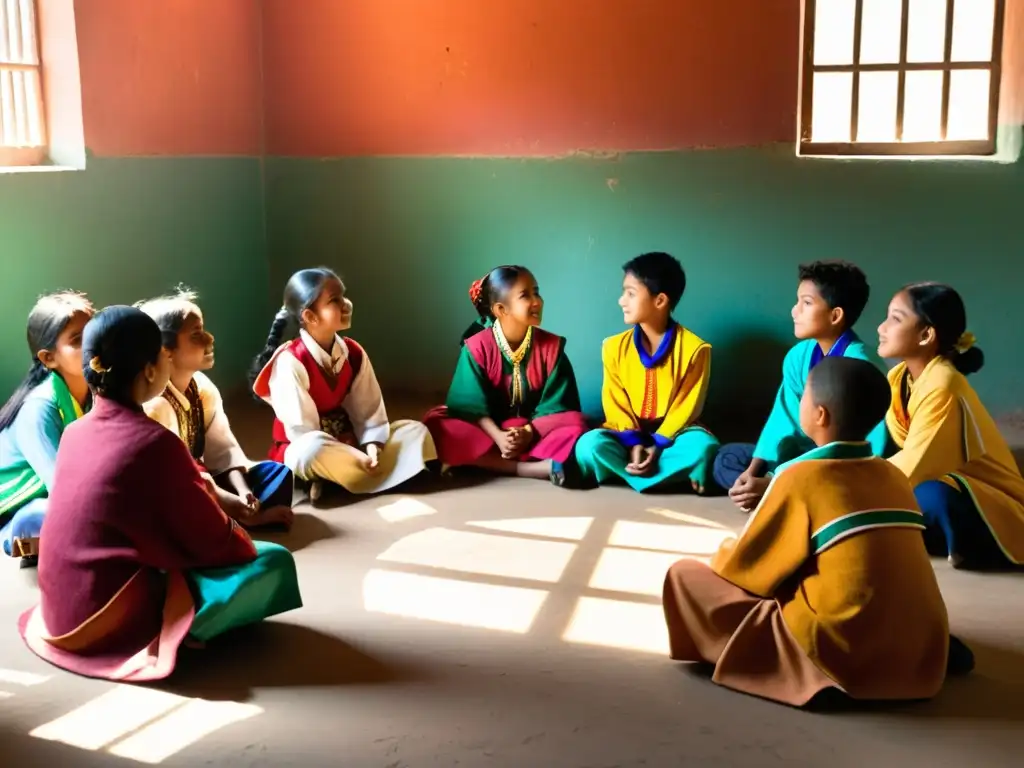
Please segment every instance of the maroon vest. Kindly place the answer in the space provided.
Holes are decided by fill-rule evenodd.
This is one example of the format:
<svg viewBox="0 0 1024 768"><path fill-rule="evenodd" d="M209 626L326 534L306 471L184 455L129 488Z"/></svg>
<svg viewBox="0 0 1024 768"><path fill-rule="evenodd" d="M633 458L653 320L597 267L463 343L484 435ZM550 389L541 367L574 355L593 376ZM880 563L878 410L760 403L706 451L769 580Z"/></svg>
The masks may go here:
<svg viewBox="0 0 1024 768"><path fill-rule="evenodd" d="M357 444L348 415L342 407L342 403L349 393L353 381L361 368L365 353L360 345L348 338L340 339L347 349L347 359L332 385L301 338L296 338L285 347L303 366L307 372L309 383L308 393L318 410L321 430L342 442L352 445ZM272 433L274 442L268 455L271 460L282 461L289 442L283 424L275 418Z"/></svg>

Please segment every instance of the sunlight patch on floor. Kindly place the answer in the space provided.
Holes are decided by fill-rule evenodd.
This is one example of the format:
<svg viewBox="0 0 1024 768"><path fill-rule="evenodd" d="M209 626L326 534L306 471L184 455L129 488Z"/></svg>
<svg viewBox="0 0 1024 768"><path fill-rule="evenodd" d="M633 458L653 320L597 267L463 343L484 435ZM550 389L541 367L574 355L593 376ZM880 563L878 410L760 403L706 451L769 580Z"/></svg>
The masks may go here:
<svg viewBox="0 0 1024 768"><path fill-rule="evenodd" d="M593 517L553 517L547 518L534 518L512 519L465 523L467 526L492 530L501 532L535 536L574 541L580 541L585 537L593 521Z"/></svg>
<svg viewBox="0 0 1024 768"><path fill-rule="evenodd" d="M661 605L644 604L600 598L581 597L563 638L567 642L618 648L668 655L668 634Z"/></svg>
<svg viewBox="0 0 1024 768"><path fill-rule="evenodd" d="M600 556L595 566L588 586L597 589L642 595L661 596L667 570L681 558L677 554L610 548L606 548Z"/></svg>
<svg viewBox="0 0 1024 768"><path fill-rule="evenodd" d="M4 668L0 668L0 683L4 683L28 687L38 685L49 680L51 676L46 676Z"/></svg>
<svg viewBox="0 0 1024 768"><path fill-rule="evenodd" d="M140 728L146 724L180 706L187 700L183 697L151 689L126 686L119 686L79 707L71 712L33 730L29 735L41 739L59 742L83 749L97 750Z"/></svg>
<svg viewBox="0 0 1024 768"><path fill-rule="evenodd" d="M107 750L109 754L149 764L157 764L203 738L227 726L255 717L263 712L262 708L252 704L194 699L143 729L127 737Z"/></svg>
<svg viewBox="0 0 1024 768"><path fill-rule="evenodd" d="M409 497L403 497L392 503L377 508L377 512L381 518L387 522L398 522L419 517L437 514L437 509L419 500Z"/></svg>
<svg viewBox="0 0 1024 768"><path fill-rule="evenodd" d="M728 526L719 523L702 517L659 507L652 507L645 510L647 512L678 521L706 527L725 530L729 530Z"/></svg>
<svg viewBox="0 0 1024 768"><path fill-rule="evenodd" d="M576 544L512 538L443 528L433 528L412 534L396 542L376 559L380 561L447 569L475 574L524 579L553 583L559 580L576 548Z"/></svg>
<svg viewBox="0 0 1024 768"><path fill-rule="evenodd" d="M621 547L696 555L713 555L723 541L736 535L729 530L717 529L694 525L671 525L656 523L646 523L622 520L616 523L609 538L608 545L615 547Z"/></svg>
<svg viewBox="0 0 1024 768"><path fill-rule="evenodd" d="M626 521L615 522L609 541L588 539L594 519L587 517L539 517L467 522L479 532L437 527L414 533L397 541L377 558L379 565L364 578L363 595L365 610L404 617L523 634L529 632L553 585L561 582L570 561L577 552L595 561L587 583L575 586L580 595L562 638L566 642L614 647L661 654L667 652L667 634L661 605L650 599L660 596L667 570L682 557L706 561L723 539L733 535L727 528L698 524L675 525ZM430 576L387 570L389 563L459 572L465 576ZM513 578L537 584L535 588L482 583L497 577ZM588 596L597 590L630 594L637 602ZM486 530L523 536L497 535Z"/></svg>
<svg viewBox="0 0 1024 768"><path fill-rule="evenodd" d="M364 607L369 611L465 626L504 631L522 634L528 632L547 595L547 590L503 586L371 569L364 579L363 588Z"/></svg>
<svg viewBox="0 0 1024 768"><path fill-rule="evenodd" d="M31 731L30 736L91 751L102 750L110 754L144 763L156 764L225 726L260 714L263 710L258 706L227 701L212 702L141 687L120 685L70 712Z"/></svg>

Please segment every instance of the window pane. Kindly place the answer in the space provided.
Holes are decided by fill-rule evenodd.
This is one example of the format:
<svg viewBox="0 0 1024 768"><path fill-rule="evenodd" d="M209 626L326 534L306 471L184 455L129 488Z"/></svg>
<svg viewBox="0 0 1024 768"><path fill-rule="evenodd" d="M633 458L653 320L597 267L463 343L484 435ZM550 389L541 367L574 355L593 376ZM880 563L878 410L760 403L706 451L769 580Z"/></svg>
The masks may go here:
<svg viewBox="0 0 1024 768"><path fill-rule="evenodd" d="M852 73L815 73L813 83L812 121L811 140L815 142L847 142L851 141L850 130L852 103Z"/></svg>
<svg viewBox="0 0 1024 768"><path fill-rule="evenodd" d="M40 111L41 99L39 70L30 70L23 73L24 79L26 100L27 116L28 144L32 146L42 146L44 142Z"/></svg>
<svg viewBox="0 0 1024 768"><path fill-rule="evenodd" d="M861 43L860 52L860 63L875 64L898 63L900 59L900 50L902 3L892 0L863 0Z"/></svg>
<svg viewBox="0 0 1024 768"><path fill-rule="evenodd" d="M853 51L855 12L856 0L817 0L815 7L814 48L814 65L848 65L853 63Z"/></svg>
<svg viewBox="0 0 1024 768"><path fill-rule="evenodd" d="M11 71L0 69L0 115L2 115L2 135L0 135L0 145L17 146L13 77Z"/></svg>
<svg viewBox="0 0 1024 768"><path fill-rule="evenodd" d="M10 53L7 33L8 27L7 12L5 0L0 0L0 63L6 62L11 64L13 60Z"/></svg>
<svg viewBox="0 0 1024 768"><path fill-rule="evenodd" d="M943 75L941 71L911 71L906 73L904 105L903 141L941 141L941 110Z"/></svg>
<svg viewBox="0 0 1024 768"><path fill-rule="evenodd" d="M29 146L27 103L25 91L24 71L13 71L12 83L14 102L14 120L16 145L22 147Z"/></svg>
<svg viewBox="0 0 1024 768"><path fill-rule="evenodd" d="M0 34L6 34L7 40L7 59L14 63L23 63L22 46L22 25L20 15L20 6L18 0L0 0L5 6L5 17L3 26L0 30Z"/></svg>
<svg viewBox="0 0 1024 768"><path fill-rule="evenodd" d="M956 0L954 7L952 61L991 61L995 5L995 0Z"/></svg>
<svg viewBox="0 0 1024 768"><path fill-rule="evenodd" d="M891 142L896 140L896 126L898 91L898 72L865 72L860 75L858 118L858 130L856 142Z"/></svg>
<svg viewBox="0 0 1024 768"><path fill-rule="evenodd" d="M989 138L990 74L989 70L961 70L951 72L947 140L984 140Z"/></svg>
<svg viewBox="0 0 1024 768"><path fill-rule="evenodd" d="M30 64L38 64L36 34L36 26L34 10L34 0L20 0L19 10L22 62Z"/></svg>
<svg viewBox="0 0 1024 768"><path fill-rule="evenodd" d="M947 0L909 0L907 59L910 62L939 62L944 60L946 14Z"/></svg>

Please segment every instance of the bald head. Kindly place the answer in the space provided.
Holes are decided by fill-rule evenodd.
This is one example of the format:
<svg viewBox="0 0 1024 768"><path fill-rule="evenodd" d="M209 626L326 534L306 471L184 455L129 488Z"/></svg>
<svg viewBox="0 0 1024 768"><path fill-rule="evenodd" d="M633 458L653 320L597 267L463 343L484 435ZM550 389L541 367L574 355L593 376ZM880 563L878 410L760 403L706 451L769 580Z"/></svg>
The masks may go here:
<svg viewBox="0 0 1024 768"><path fill-rule="evenodd" d="M883 420L890 405L891 395L887 378L872 364L862 359L838 357L827 357L812 369L807 385L814 405L823 408L829 413L834 439L842 441L863 441L879 422Z"/></svg>

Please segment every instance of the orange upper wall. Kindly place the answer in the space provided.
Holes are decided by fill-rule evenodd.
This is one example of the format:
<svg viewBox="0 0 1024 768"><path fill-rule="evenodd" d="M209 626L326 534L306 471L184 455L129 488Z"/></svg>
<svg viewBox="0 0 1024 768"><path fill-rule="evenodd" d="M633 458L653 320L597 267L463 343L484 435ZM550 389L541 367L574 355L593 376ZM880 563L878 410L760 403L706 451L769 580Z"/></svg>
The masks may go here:
<svg viewBox="0 0 1024 768"><path fill-rule="evenodd" d="M332 156L375 154L557 155L576 150L642 150L755 144L795 140L800 0L247 0L40 0L75 3L86 147L97 155L258 155L265 151L279 155ZM1024 0L1008 0L1002 118L1005 123L1024 123Z"/></svg>
<svg viewBox="0 0 1024 768"><path fill-rule="evenodd" d="M795 139L800 0L417 0L263 0L267 153L280 155L439 154L557 155L579 149L642 150L706 146L734 146Z"/></svg>
<svg viewBox="0 0 1024 768"><path fill-rule="evenodd" d="M257 155L262 152L261 129L262 116L259 0L75 0L75 11L82 83L82 101L86 146L96 155Z"/></svg>

